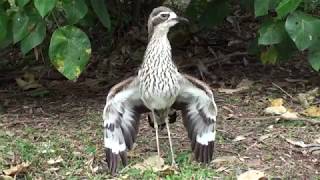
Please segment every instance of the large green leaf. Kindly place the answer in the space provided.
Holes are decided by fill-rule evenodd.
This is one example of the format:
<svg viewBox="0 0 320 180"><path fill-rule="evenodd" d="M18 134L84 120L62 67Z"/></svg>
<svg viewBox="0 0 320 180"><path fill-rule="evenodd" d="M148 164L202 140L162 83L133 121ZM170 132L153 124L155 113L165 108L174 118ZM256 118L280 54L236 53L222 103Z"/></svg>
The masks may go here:
<svg viewBox="0 0 320 180"><path fill-rule="evenodd" d="M22 12L18 12L14 14L12 21L13 39L13 43L15 43L21 40L27 36L29 32L28 29L30 21L30 19L28 15L26 13Z"/></svg>
<svg viewBox="0 0 320 180"><path fill-rule="evenodd" d="M91 5L94 11L97 15L100 21L103 25L105 27L109 30L111 29L111 22L109 14L107 7L105 3L107 1L103 0L91 0Z"/></svg>
<svg viewBox="0 0 320 180"><path fill-rule="evenodd" d="M40 21L27 37L22 40L21 43L21 50L23 54L25 54L29 52L32 49L38 45L41 44L45 37L46 33L46 26L44 22L42 21Z"/></svg>
<svg viewBox="0 0 320 180"><path fill-rule="evenodd" d="M57 0L34 0L34 5L38 11L41 16L44 17L55 7Z"/></svg>
<svg viewBox="0 0 320 180"><path fill-rule="evenodd" d="M8 23L8 17L5 15L0 13L0 30L1 28L0 33L0 42L4 40L5 39L7 35Z"/></svg>
<svg viewBox="0 0 320 180"><path fill-rule="evenodd" d="M292 12L296 10L299 5L302 1L303 0L282 0L279 4L276 9L277 15L278 17L282 18L286 16L287 14Z"/></svg>
<svg viewBox="0 0 320 180"><path fill-rule="evenodd" d="M320 69L320 42L318 42L311 47L310 48L308 54L308 60L313 69L316 69L314 70L319 71Z"/></svg>
<svg viewBox="0 0 320 180"><path fill-rule="evenodd" d="M291 38L294 42L299 50L304 50L311 46L319 37L320 21L320 20L316 18L302 12L298 11L297 11L288 16L285 25L286 30Z"/></svg>
<svg viewBox="0 0 320 180"><path fill-rule="evenodd" d="M23 7L31 1L29 0L16 0L17 5L22 8ZM48 0L46 0L46 1L47 1Z"/></svg>
<svg viewBox="0 0 320 180"><path fill-rule="evenodd" d="M70 24L74 24L76 23L85 16L88 10L88 8L84 0L62 0L62 6L64 10L67 19Z"/></svg>
<svg viewBox="0 0 320 180"><path fill-rule="evenodd" d="M266 21L266 22L262 24L259 30L259 36L258 43L261 45L268 45L280 43L285 35L285 33L284 22L274 22Z"/></svg>
<svg viewBox="0 0 320 180"><path fill-rule="evenodd" d="M199 22L201 26L209 28L214 26L222 22L224 19L230 12L231 11L229 1L227 0L216 0L214 1L210 1L208 4L206 9L199 19Z"/></svg>
<svg viewBox="0 0 320 180"><path fill-rule="evenodd" d="M270 0L255 0L254 4L255 14L256 17L261 16L267 15L268 13L269 8Z"/></svg>
<svg viewBox="0 0 320 180"><path fill-rule="evenodd" d="M51 39L49 49L49 56L52 63L60 73L70 80L74 80L79 77L80 74L84 69L88 62L91 52L91 48L90 41L85 33L76 27L71 25L67 26L61 27L54 32Z"/></svg>

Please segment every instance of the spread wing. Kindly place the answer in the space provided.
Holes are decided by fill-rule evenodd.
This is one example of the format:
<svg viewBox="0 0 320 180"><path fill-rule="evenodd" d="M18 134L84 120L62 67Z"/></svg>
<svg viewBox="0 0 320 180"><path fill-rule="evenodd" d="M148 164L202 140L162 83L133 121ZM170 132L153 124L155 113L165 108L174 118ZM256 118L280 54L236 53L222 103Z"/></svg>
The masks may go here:
<svg viewBox="0 0 320 180"><path fill-rule="evenodd" d="M106 160L108 164L109 169L113 175L117 170L119 159L120 157L124 166L127 165L127 157L126 150L130 150L132 147L138 132L139 120L140 114L146 112L147 110L140 98L138 91L138 85L137 81L134 76L123 81L112 87L108 94L105 107L103 112L104 128L104 144L106 152Z"/></svg>
<svg viewBox="0 0 320 180"><path fill-rule="evenodd" d="M174 108L182 111L183 121L188 133L189 138L191 139L192 149L194 153L196 160L200 162L209 163L212 159L214 148L214 144L216 132L215 128L216 124L217 108L216 103L215 105L213 94L209 86L203 82L197 79L187 75L183 75L182 85L182 89L173 107Z"/></svg>

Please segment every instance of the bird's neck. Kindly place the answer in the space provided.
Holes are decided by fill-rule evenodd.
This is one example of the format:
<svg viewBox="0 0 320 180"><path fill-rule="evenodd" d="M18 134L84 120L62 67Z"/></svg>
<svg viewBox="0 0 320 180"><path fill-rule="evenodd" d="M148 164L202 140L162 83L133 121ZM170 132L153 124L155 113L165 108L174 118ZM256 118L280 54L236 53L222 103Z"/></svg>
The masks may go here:
<svg viewBox="0 0 320 180"><path fill-rule="evenodd" d="M152 67L157 68L159 68L162 64L163 66L161 67L171 66L175 67L175 66L172 60L171 50L171 46L167 36L168 30L159 29L154 31L150 39L145 52L143 65L144 64L153 64L154 66Z"/></svg>

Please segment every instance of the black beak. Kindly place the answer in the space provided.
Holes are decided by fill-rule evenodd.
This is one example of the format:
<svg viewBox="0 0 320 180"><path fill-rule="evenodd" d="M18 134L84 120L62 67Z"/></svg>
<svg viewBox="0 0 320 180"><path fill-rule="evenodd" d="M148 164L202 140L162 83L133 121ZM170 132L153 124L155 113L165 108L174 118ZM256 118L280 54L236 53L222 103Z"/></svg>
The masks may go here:
<svg viewBox="0 0 320 180"><path fill-rule="evenodd" d="M181 17L180 16L176 18L173 19L178 20L176 21L183 23L181 22L185 23L189 23L189 20L187 18Z"/></svg>

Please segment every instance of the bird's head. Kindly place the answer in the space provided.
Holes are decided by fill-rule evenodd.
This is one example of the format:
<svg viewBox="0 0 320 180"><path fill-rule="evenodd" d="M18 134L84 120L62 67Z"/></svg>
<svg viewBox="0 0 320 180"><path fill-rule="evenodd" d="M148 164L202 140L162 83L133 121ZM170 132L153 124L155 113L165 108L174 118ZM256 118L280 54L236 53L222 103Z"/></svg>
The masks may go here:
<svg viewBox="0 0 320 180"><path fill-rule="evenodd" d="M148 22L148 28L149 40L155 30L161 31L165 33L167 33L171 27L175 25L180 22L188 22L188 20L186 18L177 16L178 15L169 8L163 6L159 6L161 7L154 8L149 17Z"/></svg>

